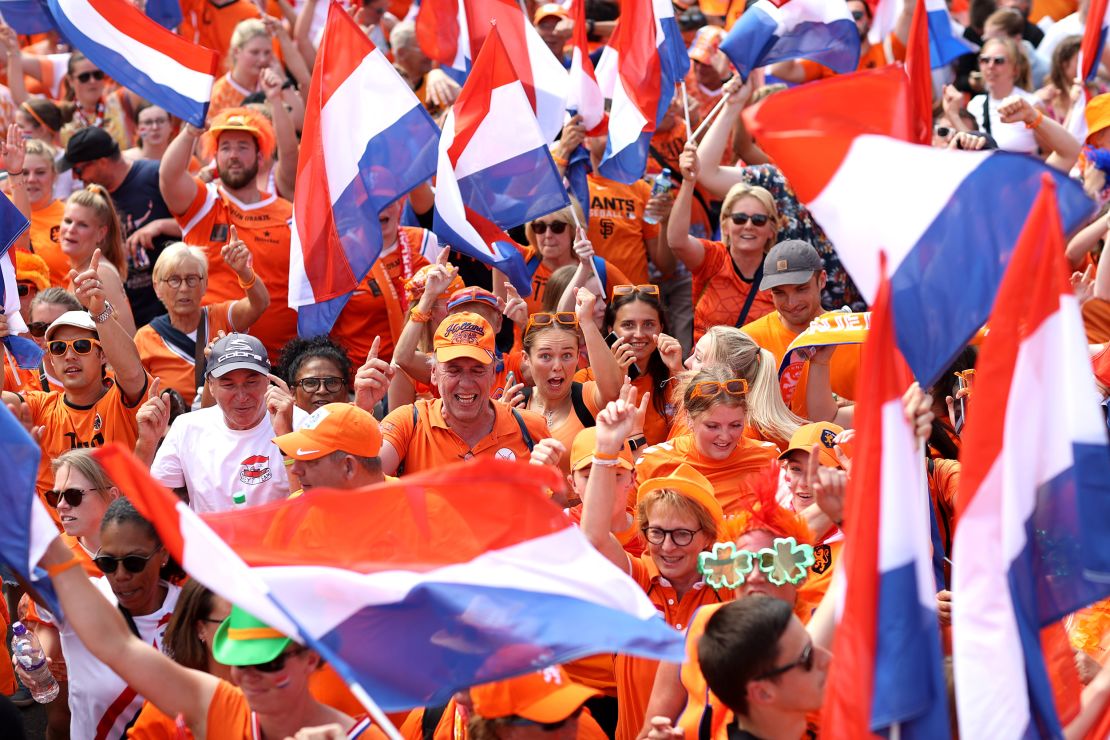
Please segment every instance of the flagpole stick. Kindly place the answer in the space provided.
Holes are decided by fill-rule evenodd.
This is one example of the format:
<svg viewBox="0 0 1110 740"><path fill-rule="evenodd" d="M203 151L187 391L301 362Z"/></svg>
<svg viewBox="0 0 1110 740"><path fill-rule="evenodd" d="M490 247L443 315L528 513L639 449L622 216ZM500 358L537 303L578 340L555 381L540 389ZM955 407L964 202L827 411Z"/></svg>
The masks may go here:
<svg viewBox="0 0 1110 740"><path fill-rule="evenodd" d="M691 132L691 124L689 106L689 98L687 94L687 90L685 81L683 78L679 83L683 100L684 118L687 133Z"/></svg>
<svg viewBox="0 0 1110 740"><path fill-rule="evenodd" d="M589 264L593 275L597 280L603 294L605 293L606 287L600 277L593 259L591 257ZM577 211L572 205L570 210L575 224L576 238L579 231L586 232L578 217Z"/></svg>
<svg viewBox="0 0 1110 740"><path fill-rule="evenodd" d="M695 132L689 137L688 141L696 142L697 138L702 134L722 108L732 93L730 91L726 91L718 102L714 106L707 115L705 119L699 126Z"/></svg>
<svg viewBox="0 0 1110 740"><path fill-rule="evenodd" d="M386 735L392 740L404 740L395 726L376 703L367 693L359 683L350 683L349 687L352 693L369 712L373 720Z"/></svg>

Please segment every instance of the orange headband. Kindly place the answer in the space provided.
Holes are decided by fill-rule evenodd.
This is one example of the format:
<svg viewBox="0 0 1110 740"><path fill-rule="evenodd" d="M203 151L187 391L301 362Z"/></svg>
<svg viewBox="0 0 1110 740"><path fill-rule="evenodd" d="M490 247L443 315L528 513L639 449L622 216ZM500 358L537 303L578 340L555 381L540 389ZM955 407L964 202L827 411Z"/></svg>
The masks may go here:
<svg viewBox="0 0 1110 740"><path fill-rule="evenodd" d="M43 119L31 108L28 102L24 101L20 106L20 108L30 115L40 126L48 130L53 131L54 129L47 125Z"/></svg>

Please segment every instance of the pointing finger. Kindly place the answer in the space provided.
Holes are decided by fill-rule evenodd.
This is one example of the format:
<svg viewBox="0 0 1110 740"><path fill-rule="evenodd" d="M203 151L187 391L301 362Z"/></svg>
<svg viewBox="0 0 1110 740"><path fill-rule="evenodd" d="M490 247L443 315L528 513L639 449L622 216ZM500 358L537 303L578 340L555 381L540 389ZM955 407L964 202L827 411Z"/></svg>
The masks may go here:
<svg viewBox="0 0 1110 740"><path fill-rule="evenodd" d="M101 251L98 247L97 249L95 249L91 258L90 265L90 270L98 273L101 256Z"/></svg>
<svg viewBox="0 0 1110 740"><path fill-rule="evenodd" d="M285 381L279 377L271 373L267 375L271 382L280 389L286 393L290 393L289 387Z"/></svg>
<svg viewBox="0 0 1110 740"><path fill-rule="evenodd" d="M155 398L159 395L160 390L161 386L161 379L157 376L150 385L148 395L148 399Z"/></svg>
<svg viewBox="0 0 1110 740"><path fill-rule="evenodd" d="M237 232L235 225L230 225L229 232L229 243L235 242L239 240Z"/></svg>
<svg viewBox="0 0 1110 740"><path fill-rule="evenodd" d="M380 336L375 336L367 357L367 362L369 362L378 359L378 354L380 347Z"/></svg>

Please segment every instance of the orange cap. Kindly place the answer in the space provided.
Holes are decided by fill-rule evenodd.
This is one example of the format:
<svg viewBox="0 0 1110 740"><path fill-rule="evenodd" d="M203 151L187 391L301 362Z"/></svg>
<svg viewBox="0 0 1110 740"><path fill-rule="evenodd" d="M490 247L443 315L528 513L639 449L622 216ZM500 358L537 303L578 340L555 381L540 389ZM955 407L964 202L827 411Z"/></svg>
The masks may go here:
<svg viewBox="0 0 1110 740"><path fill-rule="evenodd" d="M594 451L596 447L596 441L597 431L595 426L581 430L573 440L571 451L571 470L577 470L592 464ZM632 455L626 442L618 454L617 465L628 470L634 470L634 463Z"/></svg>
<svg viewBox="0 0 1110 740"><path fill-rule="evenodd" d="M31 282L39 292L46 290L50 286L48 265L39 255L24 251L20 249L15 249L15 265L17 281Z"/></svg>
<svg viewBox="0 0 1110 740"><path fill-rule="evenodd" d="M439 362L445 362L455 359L466 357L474 359L484 364L493 363L495 348L495 335L491 326L482 316L471 312L459 312L448 316L439 324L434 339L435 358Z"/></svg>
<svg viewBox="0 0 1110 740"><path fill-rule="evenodd" d="M841 427L830 422L820 422L800 426L793 434L790 440L788 448L780 455L779 460L786 460L792 452L800 450L810 453L815 444L821 445L818 451L820 464L829 467L840 468L841 464L834 451L834 438L845 430Z"/></svg>
<svg viewBox="0 0 1110 740"><path fill-rule="evenodd" d="M289 457L299 460L315 460L337 451L341 451L361 457L378 457L382 443L382 436L379 425L373 415L350 403L330 403L315 410L297 431L274 438L273 442Z"/></svg>
<svg viewBox="0 0 1110 740"><path fill-rule="evenodd" d="M1087 103L1085 109L1085 116L1088 130L1087 141L1098 132L1110 126L1110 93L1105 93L1092 98Z"/></svg>
<svg viewBox="0 0 1110 740"><path fill-rule="evenodd" d="M720 53L719 46L724 34L724 30L716 26L707 25L700 28L696 33L688 51L689 59L706 64L713 64Z"/></svg>
<svg viewBox="0 0 1110 740"><path fill-rule="evenodd" d="M510 679L472 687L470 691L475 713L483 718L492 719L514 716L540 723L552 723L565 720L577 711L590 698L601 695L599 691L572 681L561 666L546 667L541 671Z"/></svg>
<svg viewBox="0 0 1110 740"><path fill-rule="evenodd" d="M404 284L405 295L409 305L414 306L418 303L425 291L427 274L434 265L429 264L422 267ZM454 293L465 288L465 283L457 274L438 299L447 299Z"/></svg>
<svg viewBox="0 0 1110 740"><path fill-rule="evenodd" d="M724 518L723 508L716 498L711 484L708 479L697 470L688 464L683 463L668 476L649 479L640 485L637 492L637 502L641 501L651 491L663 489L678 491L707 509L717 524L719 530Z"/></svg>
<svg viewBox="0 0 1110 740"><path fill-rule="evenodd" d="M567 10L557 3L545 3L537 8L534 14L533 24L537 25L545 18L554 16L563 19L570 18Z"/></svg>

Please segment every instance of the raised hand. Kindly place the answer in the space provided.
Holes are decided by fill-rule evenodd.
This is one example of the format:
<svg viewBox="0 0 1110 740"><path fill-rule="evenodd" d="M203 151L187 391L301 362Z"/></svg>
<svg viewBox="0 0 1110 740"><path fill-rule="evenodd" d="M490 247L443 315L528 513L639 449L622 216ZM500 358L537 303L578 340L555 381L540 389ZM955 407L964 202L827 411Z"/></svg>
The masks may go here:
<svg viewBox="0 0 1110 740"><path fill-rule="evenodd" d="M664 363L670 370L672 375L681 373L683 369L682 347L678 340L664 333L660 333L657 337L656 341L657 349Z"/></svg>
<svg viewBox="0 0 1110 740"><path fill-rule="evenodd" d="M623 337L619 337L610 348L617 361L622 371L626 371L635 361L635 353L629 342Z"/></svg>
<svg viewBox="0 0 1110 740"><path fill-rule="evenodd" d="M221 248L221 256L224 261L237 275L241 282L248 283L254 278L252 255L245 242L239 239L236 227L231 225L229 231L229 242Z"/></svg>
<svg viewBox="0 0 1110 740"><path fill-rule="evenodd" d="M356 374L354 383L355 397L355 404L362 409L372 413L375 406L386 396L390 383L396 372L395 368L377 356L380 349L380 336L376 336L368 353L366 361L359 369Z"/></svg>
<svg viewBox="0 0 1110 740"><path fill-rule="evenodd" d="M276 435L282 435L292 432L294 399L286 381L270 373L268 377L272 384L268 387L265 397L265 403Z"/></svg>
<svg viewBox="0 0 1110 740"><path fill-rule="evenodd" d="M514 323L522 326L526 324L528 319L528 311L527 304L510 282L506 281L504 284L506 292L506 297L505 304L502 310L503 315Z"/></svg>
<svg viewBox="0 0 1110 740"><path fill-rule="evenodd" d="M9 125L6 134L6 139L1 145L0 158L2 158L5 170L9 173L22 174L24 165L25 151L25 141L19 127L14 123Z"/></svg>
<svg viewBox="0 0 1110 740"><path fill-rule="evenodd" d="M169 427L170 407L169 403L161 394L161 379L156 377L149 387L147 398L136 414L139 438L154 441L160 440L166 433Z"/></svg>
<svg viewBox="0 0 1110 740"><path fill-rule="evenodd" d="M71 269L68 276L75 289L76 296L83 307L95 316L103 312L106 298L98 272L101 259L101 251L99 248L94 251L88 268L80 273Z"/></svg>
<svg viewBox="0 0 1110 740"><path fill-rule="evenodd" d="M617 400L611 402L596 416L596 450L604 454L613 455L619 453L636 426L639 409L637 405L637 389L627 382L623 387ZM647 399L647 393L641 403Z"/></svg>

